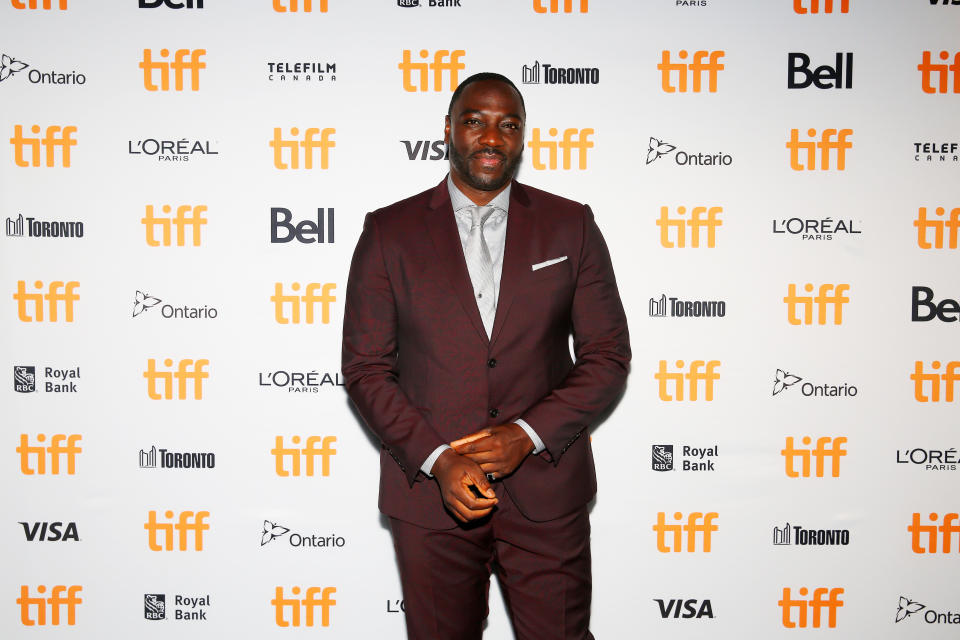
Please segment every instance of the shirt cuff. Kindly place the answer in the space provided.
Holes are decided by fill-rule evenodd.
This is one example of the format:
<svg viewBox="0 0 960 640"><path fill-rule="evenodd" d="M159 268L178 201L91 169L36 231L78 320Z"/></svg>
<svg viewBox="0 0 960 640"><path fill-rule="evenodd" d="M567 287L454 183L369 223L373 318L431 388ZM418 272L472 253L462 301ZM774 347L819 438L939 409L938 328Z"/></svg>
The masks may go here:
<svg viewBox="0 0 960 640"><path fill-rule="evenodd" d="M534 456L544 451L546 447L543 441L529 424L522 419L518 419L512 421L521 427L528 435L535 446L535 449L531 452Z"/></svg>
<svg viewBox="0 0 960 640"><path fill-rule="evenodd" d="M420 469L425 475L432 478L433 477L431 472L434 464L441 454L446 450L452 448L448 445L444 444L437 447L428 457L422 465Z"/></svg>

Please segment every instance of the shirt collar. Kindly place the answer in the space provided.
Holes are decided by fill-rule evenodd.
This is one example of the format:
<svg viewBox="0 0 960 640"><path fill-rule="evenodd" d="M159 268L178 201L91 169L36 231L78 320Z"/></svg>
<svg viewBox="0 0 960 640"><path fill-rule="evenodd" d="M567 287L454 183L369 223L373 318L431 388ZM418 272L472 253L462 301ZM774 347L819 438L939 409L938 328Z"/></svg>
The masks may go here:
<svg viewBox="0 0 960 640"><path fill-rule="evenodd" d="M455 213L468 207L475 206L473 202L457 188L448 173L447 184L452 206ZM512 182L492 200L488 204L504 214L508 213L510 193L512 188Z"/></svg>

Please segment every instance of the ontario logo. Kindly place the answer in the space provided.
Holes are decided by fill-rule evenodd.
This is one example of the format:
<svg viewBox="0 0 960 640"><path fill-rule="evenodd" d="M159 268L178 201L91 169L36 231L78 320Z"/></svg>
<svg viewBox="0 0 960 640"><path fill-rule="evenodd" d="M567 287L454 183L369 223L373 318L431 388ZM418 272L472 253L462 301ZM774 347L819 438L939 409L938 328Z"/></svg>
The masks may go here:
<svg viewBox="0 0 960 640"><path fill-rule="evenodd" d="M645 165L650 165L665 156L671 155L676 165L683 166L731 166L734 158L729 154L720 151L713 153L708 153L689 151L682 149L678 150L678 146L655 137L650 137Z"/></svg>

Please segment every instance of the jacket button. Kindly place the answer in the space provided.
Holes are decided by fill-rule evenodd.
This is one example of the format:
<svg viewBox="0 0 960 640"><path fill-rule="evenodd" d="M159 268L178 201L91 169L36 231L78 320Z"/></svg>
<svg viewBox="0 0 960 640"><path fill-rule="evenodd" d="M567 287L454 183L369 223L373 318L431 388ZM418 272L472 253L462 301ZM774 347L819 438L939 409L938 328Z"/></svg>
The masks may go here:
<svg viewBox="0 0 960 640"><path fill-rule="evenodd" d="M487 364L489 368L495 368L497 365L497 360L493 358L492 358L488 360Z"/></svg>
<svg viewBox="0 0 960 640"><path fill-rule="evenodd" d="M493 418L494 418L498 417L500 413L499 409L495 408L494 408L489 411L489 415Z"/></svg>

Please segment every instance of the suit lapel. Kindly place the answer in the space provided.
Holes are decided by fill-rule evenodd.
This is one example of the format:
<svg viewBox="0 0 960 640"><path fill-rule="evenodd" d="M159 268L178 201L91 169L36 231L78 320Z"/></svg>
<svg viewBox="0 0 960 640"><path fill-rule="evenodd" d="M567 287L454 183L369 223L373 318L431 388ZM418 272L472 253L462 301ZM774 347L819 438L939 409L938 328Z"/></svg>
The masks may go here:
<svg viewBox="0 0 960 640"><path fill-rule="evenodd" d="M530 200L522 185L514 181L511 188L501 281L496 314L491 336L491 345L496 342L504 326L516 293L528 275L530 267L529 252L533 237L533 214L529 207Z"/></svg>
<svg viewBox="0 0 960 640"><path fill-rule="evenodd" d="M446 274L452 290L458 299L471 323L485 344L489 342L473 293L473 288L466 265L447 186L445 180L433 190L429 203L429 210L424 220L426 228L436 251L438 268Z"/></svg>

